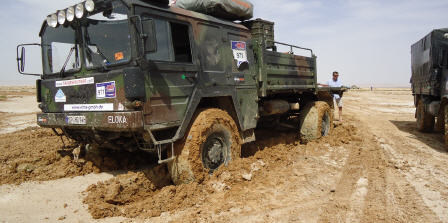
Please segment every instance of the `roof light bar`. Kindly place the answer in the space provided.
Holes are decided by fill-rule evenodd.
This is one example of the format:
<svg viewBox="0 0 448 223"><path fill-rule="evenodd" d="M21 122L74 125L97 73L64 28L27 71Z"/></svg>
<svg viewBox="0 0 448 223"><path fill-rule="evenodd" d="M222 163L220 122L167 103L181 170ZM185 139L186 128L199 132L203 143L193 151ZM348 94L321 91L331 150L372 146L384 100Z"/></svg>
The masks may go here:
<svg viewBox="0 0 448 223"><path fill-rule="evenodd" d="M71 6L63 10L60 10L53 14L49 15L46 19L47 25L54 28L58 26L58 24L62 25L68 21L68 22L72 22L75 18L80 19L87 15L86 14L94 11L95 9L95 4L94 0L87 0L74 6Z"/></svg>

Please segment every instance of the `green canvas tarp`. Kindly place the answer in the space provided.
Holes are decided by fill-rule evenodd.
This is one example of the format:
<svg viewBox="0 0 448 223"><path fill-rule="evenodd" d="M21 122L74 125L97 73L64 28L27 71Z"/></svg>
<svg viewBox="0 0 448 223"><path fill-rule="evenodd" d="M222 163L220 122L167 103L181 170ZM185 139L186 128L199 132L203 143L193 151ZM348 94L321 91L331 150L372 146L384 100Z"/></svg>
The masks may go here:
<svg viewBox="0 0 448 223"><path fill-rule="evenodd" d="M426 94L438 96L440 93L440 86L442 79L442 70L448 66L448 29L436 29L411 46L411 61L412 73L411 82L414 94Z"/></svg>
<svg viewBox="0 0 448 223"><path fill-rule="evenodd" d="M448 29L438 29L434 30L426 36L411 46L411 59L412 71L413 77L425 76L429 76L435 68L439 68L445 65L446 67L448 52L448 40L446 36L448 33Z"/></svg>
<svg viewBox="0 0 448 223"><path fill-rule="evenodd" d="M242 21L251 19L253 16L253 4L245 0L177 0L175 4L176 6L184 9L193 11L217 17L222 19L231 20L233 21L238 20Z"/></svg>

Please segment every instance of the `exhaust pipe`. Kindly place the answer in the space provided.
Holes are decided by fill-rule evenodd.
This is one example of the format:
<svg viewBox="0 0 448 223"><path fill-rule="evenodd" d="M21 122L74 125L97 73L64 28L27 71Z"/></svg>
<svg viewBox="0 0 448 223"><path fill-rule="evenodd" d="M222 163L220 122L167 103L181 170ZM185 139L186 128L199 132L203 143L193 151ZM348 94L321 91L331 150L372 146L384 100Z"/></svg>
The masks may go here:
<svg viewBox="0 0 448 223"><path fill-rule="evenodd" d="M291 110L295 111L299 111L300 107L299 103L289 103L288 101L282 100L272 100L268 101L265 101L261 107L260 106L260 111L261 115L266 116L274 115L278 114L282 114L286 113Z"/></svg>

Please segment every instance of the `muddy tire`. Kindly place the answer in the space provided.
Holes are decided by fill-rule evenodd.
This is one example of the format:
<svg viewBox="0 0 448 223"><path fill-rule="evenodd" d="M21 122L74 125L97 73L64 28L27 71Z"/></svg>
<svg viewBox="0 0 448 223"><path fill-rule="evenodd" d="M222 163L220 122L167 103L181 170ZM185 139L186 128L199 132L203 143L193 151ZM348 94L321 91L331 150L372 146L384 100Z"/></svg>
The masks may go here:
<svg viewBox="0 0 448 223"><path fill-rule="evenodd" d="M302 111L300 117L299 135L302 142L305 143L315 140L323 136L327 136L331 131L333 127L333 115L332 110L328 104L328 103L321 101L313 102L306 105Z"/></svg>
<svg viewBox="0 0 448 223"><path fill-rule="evenodd" d="M448 148L448 105L446 105L442 108L444 112L444 138L445 144Z"/></svg>
<svg viewBox="0 0 448 223"><path fill-rule="evenodd" d="M435 131L439 133L444 133L445 125L445 114L444 107L441 107L435 123Z"/></svg>
<svg viewBox="0 0 448 223"><path fill-rule="evenodd" d="M416 117L417 129L422 132L430 132L434 130L435 119L436 118L424 110L426 109L422 100L419 100L416 110Z"/></svg>
<svg viewBox="0 0 448 223"><path fill-rule="evenodd" d="M219 109L207 109L198 113L185 137L180 141L175 144L174 150L176 158L168 164L168 169L171 176L172 180L176 185L194 182L202 182L207 174L210 174L220 166L228 164L241 156L241 144L242 142L237 125L228 113Z"/></svg>

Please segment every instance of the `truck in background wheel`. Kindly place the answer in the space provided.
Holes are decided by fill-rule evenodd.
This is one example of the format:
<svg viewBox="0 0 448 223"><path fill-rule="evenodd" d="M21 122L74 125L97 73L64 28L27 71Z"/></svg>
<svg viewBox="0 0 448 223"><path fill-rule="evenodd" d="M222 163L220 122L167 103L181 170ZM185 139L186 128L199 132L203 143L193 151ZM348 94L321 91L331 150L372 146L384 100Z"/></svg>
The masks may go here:
<svg viewBox="0 0 448 223"><path fill-rule="evenodd" d="M167 5L164 1L136 0L88 0L48 16L40 31L41 43L19 45L17 49L18 72L25 74L25 47L41 47L42 53L43 73L37 83L37 99L42 112L36 116L39 126L53 129L79 143L79 147L133 150L143 150L157 155L160 164L167 163L173 181L177 184L199 181L222 165L228 165L241 155L241 145L256 140L254 130L264 123L271 128L286 128L297 132L305 142L327 135L332 130L333 106L332 93L339 93L345 90L340 88L319 88L317 82L316 57L311 49L281 43L274 40L274 23L259 19L237 23ZM278 52L277 46L287 47L287 52ZM296 55L293 51L307 52L305 56Z"/></svg>

